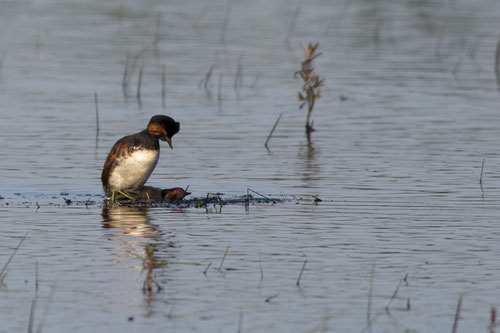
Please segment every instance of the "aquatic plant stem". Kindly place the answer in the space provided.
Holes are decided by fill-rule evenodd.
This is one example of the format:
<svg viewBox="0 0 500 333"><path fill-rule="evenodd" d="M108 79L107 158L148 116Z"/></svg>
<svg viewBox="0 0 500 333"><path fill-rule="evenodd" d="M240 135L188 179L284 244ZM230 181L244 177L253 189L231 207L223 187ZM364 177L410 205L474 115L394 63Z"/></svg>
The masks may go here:
<svg viewBox="0 0 500 333"><path fill-rule="evenodd" d="M98 99L97 92L95 92L94 95L95 104L96 120L96 126L97 136L99 132L99 116Z"/></svg>
<svg viewBox="0 0 500 333"><path fill-rule="evenodd" d="M370 326L371 324L371 307L373 290L374 280L375 268L375 264L373 264L370 276L370 282L368 295L367 314L367 325Z"/></svg>
<svg viewBox="0 0 500 333"><path fill-rule="evenodd" d="M3 282L4 276L5 271L10 262L22 244L26 238L28 234L29 233L25 233L24 237L22 238L17 246L5 264L0 272L0 282Z"/></svg>
<svg viewBox="0 0 500 333"><path fill-rule="evenodd" d="M270 132L266 140L265 145L266 149L268 147L268 143L272 135L280 120L282 116L283 112L281 112Z"/></svg>
<svg viewBox="0 0 500 333"><path fill-rule="evenodd" d="M203 273L206 277L207 276L207 272L210 267L212 263L213 262L210 262L205 269Z"/></svg>
<svg viewBox="0 0 500 333"><path fill-rule="evenodd" d="M165 109L166 107L166 68L165 64L162 64L162 94L161 92L162 100L162 108Z"/></svg>
<svg viewBox="0 0 500 333"><path fill-rule="evenodd" d="M302 268L300 272L296 283L297 287L301 288L300 287L300 281L303 273L305 269L307 263L307 259L306 258L303 264Z"/></svg>
<svg viewBox="0 0 500 333"><path fill-rule="evenodd" d="M32 299L30 313L28 331L28 333L32 333L33 331L34 318L35 316L36 307L38 299L38 264L39 263L35 262L35 297Z"/></svg>
<svg viewBox="0 0 500 333"><path fill-rule="evenodd" d="M497 87L500 92L500 39L497 44L497 46L495 56L495 71L497 82Z"/></svg>
<svg viewBox="0 0 500 333"><path fill-rule="evenodd" d="M141 94L141 90L143 74L144 65L144 61L142 61L139 73L138 81L137 90L136 96L139 108L142 108Z"/></svg>
<svg viewBox="0 0 500 333"><path fill-rule="evenodd" d="M222 267L225 260L227 256L230 245L229 243L225 250L224 254L219 266L218 271L222 273Z"/></svg>
<svg viewBox="0 0 500 333"><path fill-rule="evenodd" d="M483 158L481 168L481 172L480 177L479 184L482 185L483 181L482 182L483 178L483 174L485 162L485 158Z"/></svg>
<svg viewBox="0 0 500 333"><path fill-rule="evenodd" d="M48 298L44 308L44 311L40 320L36 333L42 333L42 329L45 322L47 316L49 312L53 296L55 289L55 280L51 286Z"/></svg>
<svg viewBox="0 0 500 333"><path fill-rule="evenodd" d="M458 323L461 309L462 303L462 294L460 294L455 315L452 331L452 333L456 333L458 327Z"/></svg>

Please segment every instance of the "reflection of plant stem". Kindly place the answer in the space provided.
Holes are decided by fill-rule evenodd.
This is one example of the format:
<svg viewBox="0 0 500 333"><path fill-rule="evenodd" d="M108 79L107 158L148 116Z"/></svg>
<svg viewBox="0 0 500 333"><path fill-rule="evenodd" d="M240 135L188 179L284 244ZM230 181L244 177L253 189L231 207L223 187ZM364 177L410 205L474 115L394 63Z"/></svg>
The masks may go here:
<svg viewBox="0 0 500 333"><path fill-rule="evenodd" d="M143 262L143 270L147 270L147 275L144 281L143 286L143 291L146 295L146 291L149 295L153 289L153 285L156 285L157 289L157 292L161 291L162 287L155 281L153 277L153 273L154 269L160 268L164 266L164 263L161 261L157 261L154 256L155 249L154 245L146 245L145 252L146 255Z"/></svg>

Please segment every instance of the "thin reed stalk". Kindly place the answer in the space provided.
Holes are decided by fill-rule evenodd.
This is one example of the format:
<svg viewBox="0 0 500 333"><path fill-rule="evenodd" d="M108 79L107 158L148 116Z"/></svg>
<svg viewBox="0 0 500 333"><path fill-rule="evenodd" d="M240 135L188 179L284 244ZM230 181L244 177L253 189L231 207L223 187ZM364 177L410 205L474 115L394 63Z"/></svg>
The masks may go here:
<svg viewBox="0 0 500 333"><path fill-rule="evenodd" d="M231 0L228 0L227 3L223 21L221 29L220 40L224 45L226 42L226 32L229 19L231 10Z"/></svg>
<svg viewBox="0 0 500 333"><path fill-rule="evenodd" d="M122 81L122 88L125 100L127 100L128 96L128 74L129 70L130 54L131 53L127 52L126 57L125 66Z"/></svg>
<svg viewBox="0 0 500 333"><path fill-rule="evenodd" d="M162 100L162 108L165 109L166 107L166 68L165 64L162 64L162 94L161 92Z"/></svg>
<svg viewBox="0 0 500 333"><path fill-rule="evenodd" d="M375 264L373 264L370 276L370 283L368 296L367 313L367 325L370 326L371 324L371 308L373 292L374 279L375 271Z"/></svg>
<svg viewBox="0 0 500 333"><path fill-rule="evenodd" d="M230 245L229 243L226 248L222 259L218 268L218 271L221 272L222 272L222 267L227 256Z"/></svg>
<svg viewBox="0 0 500 333"><path fill-rule="evenodd" d="M160 31L161 17L161 13L157 13L156 20L155 31L155 35L153 43L153 52L156 60L158 61L159 57L159 53L158 44L160 40Z"/></svg>
<svg viewBox="0 0 500 333"><path fill-rule="evenodd" d="M495 71L497 82L497 87L499 91L500 89L500 38L499 41L498 40L495 56Z"/></svg>
<svg viewBox="0 0 500 333"><path fill-rule="evenodd" d="M36 261L35 266L35 297L32 299L30 313L28 331L28 333L32 333L33 331L33 327L37 302L38 300L38 288L39 284L38 279L38 264Z"/></svg>
<svg viewBox="0 0 500 333"><path fill-rule="evenodd" d="M261 255L260 250L258 254L259 260L259 264L260 272L261 276L260 281L263 281L264 277L263 269L262 264Z"/></svg>
<svg viewBox="0 0 500 333"><path fill-rule="evenodd" d="M241 88L243 85L243 83L242 66L241 61L242 57L240 55L238 58L237 68L235 74L234 87L235 90Z"/></svg>
<svg viewBox="0 0 500 333"><path fill-rule="evenodd" d="M462 293L459 297L458 304L457 302L457 307L454 320L452 331L452 333L456 333L458 327L458 323L461 309L462 305L462 295L463 297Z"/></svg>
<svg viewBox="0 0 500 333"><path fill-rule="evenodd" d="M44 308L44 311L40 320L36 333L42 333L42 330L49 312L52 300L55 290L55 285L56 283L54 282L51 287L50 289L48 298Z"/></svg>
<svg viewBox="0 0 500 333"><path fill-rule="evenodd" d="M26 238L28 234L29 233L25 233L24 237L22 238L7 261L0 272L0 283L2 283L5 277L5 272L9 264L16 253Z"/></svg>
<svg viewBox="0 0 500 333"><path fill-rule="evenodd" d="M265 147L268 148L268 143L271 137L281 118L283 113L281 112L274 125L271 130L271 131L268 136L265 143Z"/></svg>
<svg viewBox="0 0 500 333"><path fill-rule="evenodd" d="M247 188L247 200L251 199L250 198L250 196L249 192L252 192L268 200L272 200L271 199L264 195L249 188Z"/></svg>
<svg viewBox="0 0 500 333"><path fill-rule="evenodd" d="M95 105L96 121L96 130L98 134L100 129L99 124L99 115L98 100L98 96L96 91L94 94Z"/></svg>
<svg viewBox="0 0 500 333"><path fill-rule="evenodd" d="M213 262L210 262L205 269L203 273L206 277L207 276L207 272L210 267L212 263Z"/></svg>
<svg viewBox="0 0 500 333"><path fill-rule="evenodd" d="M481 171L479 183L481 186L483 183L483 174L485 162L485 158L483 158L482 162Z"/></svg>
<svg viewBox="0 0 500 333"><path fill-rule="evenodd" d="M298 278L296 282L297 287L301 288L300 287L300 281L303 273L305 269L307 263L307 259L306 258L303 264L302 268L299 274Z"/></svg>
<svg viewBox="0 0 500 333"><path fill-rule="evenodd" d="M296 8L294 12L293 16L286 34L284 42L287 49L291 49L291 45L289 41L290 35L294 28L295 27L297 18L301 10L301 3L299 3Z"/></svg>
<svg viewBox="0 0 500 333"><path fill-rule="evenodd" d="M142 108L141 93L142 80L143 76L144 61L142 61L139 73L138 80L137 91L136 95L139 108Z"/></svg>
<svg viewBox="0 0 500 333"><path fill-rule="evenodd" d="M222 73L219 73L218 91L218 101L219 109L223 108L222 107Z"/></svg>

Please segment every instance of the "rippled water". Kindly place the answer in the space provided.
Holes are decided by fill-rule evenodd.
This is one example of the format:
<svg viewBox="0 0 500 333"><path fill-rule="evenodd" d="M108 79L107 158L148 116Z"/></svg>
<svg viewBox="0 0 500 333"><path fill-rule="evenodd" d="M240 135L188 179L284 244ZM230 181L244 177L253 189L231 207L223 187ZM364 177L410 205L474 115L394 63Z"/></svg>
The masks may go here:
<svg viewBox="0 0 500 333"><path fill-rule="evenodd" d="M0 197L0 268L5 264L23 237L27 236L7 268L0 291L0 332L27 331L32 307L34 327L50 332L124 331L229 332L368 332L367 316L374 332L451 332L459 296L463 295L458 332L488 332L490 308L499 306L500 161L497 145L500 128L499 99L494 69L500 22L500 3L491 0L471 1L212 1L208 2L160 1L31 1L0 2ZM248 187L284 202L236 205L209 204L207 208L153 207L105 207L99 178L103 162L112 144L121 136L141 130L153 114L166 113L181 122L181 130L173 139L174 151L163 145L160 161L148 183L161 187L189 186L193 197L203 201L208 192L222 192L225 199L245 195ZM299 43L320 42L321 53L314 66L326 83L313 114L316 129L309 143L304 134L305 114L295 97L301 83L292 79L301 59ZM127 100L121 84L128 52L129 60L140 53L131 74ZM282 117L266 151L263 143L281 111ZM135 99L140 65L143 69L140 107ZM162 64L166 71L166 99L162 109ZM100 129L97 136L94 93L98 95ZM389 314L383 310L402 278L408 274L389 305ZM213 64L213 72L206 88L199 84ZM151 293L142 289L150 271L153 279ZM243 86L234 88L239 62ZM478 184L484 158L483 185ZM306 259L299 287L295 284ZM314 204L312 195L318 195L324 201Z"/></svg>

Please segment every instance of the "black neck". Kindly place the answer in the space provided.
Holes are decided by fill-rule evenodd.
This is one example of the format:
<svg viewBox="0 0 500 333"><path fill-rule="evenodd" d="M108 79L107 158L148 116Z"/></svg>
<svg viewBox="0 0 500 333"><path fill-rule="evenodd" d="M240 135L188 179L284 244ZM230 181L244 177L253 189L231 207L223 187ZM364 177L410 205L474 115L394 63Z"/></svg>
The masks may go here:
<svg viewBox="0 0 500 333"><path fill-rule="evenodd" d="M129 143L131 147L138 148L155 150L159 149L159 141L158 137L156 137L150 134L147 129L128 137Z"/></svg>

